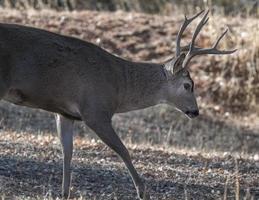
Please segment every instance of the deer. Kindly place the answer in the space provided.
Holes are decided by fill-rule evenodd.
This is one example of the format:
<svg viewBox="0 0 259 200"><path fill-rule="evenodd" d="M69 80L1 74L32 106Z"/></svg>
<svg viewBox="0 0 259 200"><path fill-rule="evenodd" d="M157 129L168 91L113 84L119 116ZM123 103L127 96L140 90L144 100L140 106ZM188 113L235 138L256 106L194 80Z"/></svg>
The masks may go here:
<svg viewBox="0 0 259 200"><path fill-rule="evenodd" d="M137 192L138 198L144 200L150 199L147 188L133 165L129 152L114 130L111 122L114 114L137 110L164 103L172 106L190 118L195 118L200 114L194 91L194 83L189 72L189 65L192 58L199 55L216 54L232 54L237 50L218 50L218 44L227 32L227 28L219 37L211 48L202 48L195 45L196 38L208 20L208 11L203 10L189 18L185 17L184 21L177 35L175 56L163 63L133 62L114 55L92 43L75 38L54 33L44 30L16 24L0 24L0 98L14 104L48 111L55 114L57 130L62 148L63 162L62 195L64 199L70 198L71 173L71 163L73 151L73 125L75 121L82 121L95 132L98 137L121 158L129 172ZM187 26L202 13L205 13L194 31L190 44L181 47L181 39Z"/></svg>

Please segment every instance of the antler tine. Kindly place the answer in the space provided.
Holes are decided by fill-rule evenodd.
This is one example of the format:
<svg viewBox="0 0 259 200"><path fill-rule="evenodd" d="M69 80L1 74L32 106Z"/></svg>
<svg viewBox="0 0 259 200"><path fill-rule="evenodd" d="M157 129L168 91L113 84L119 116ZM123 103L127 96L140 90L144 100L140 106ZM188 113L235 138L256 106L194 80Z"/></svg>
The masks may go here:
<svg viewBox="0 0 259 200"><path fill-rule="evenodd" d="M213 48L203 48L195 47L195 40L198 34L201 30L202 28L207 22L209 18L207 18L207 17L209 10L204 14L204 15L202 19L198 25L193 35L190 46L189 46L189 50L185 58L182 66L185 68L193 57L197 55L210 54L229 54L233 53L238 49L230 50L218 50L217 47L222 38L225 36L228 30L228 29L225 30L216 41L212 47ZM188 48L188 46L185 46L184 49L187 50Z"/></svg>
<svg viewBox="0 0 259 200"><path fill-rule="evenodd" d="M181 50L180 44L182 35L187 26L195 19L199 16L205 11L203 10L201 11L192 17L188 19L185 14L185 18L184 22L181 27L177 35L176 44L176 56L177 58L180 54Z"/></svg>
<svg viewBox="0 0 259 200"><path fill-rule="evenodd" d="M218 45L221 40L225 35L228 31L228 27L221 35L217 40L213 46L213 48L217 48Z"/></svg>
<svg viewBox="0 0 259 200"><path fill-rule="evenodd" d="M189 44L187 45L186 45L182 47L181 48L181 52L184 51L189 51L190 47L190 44ZM202 49L202 48L195 46L195 49Z"/></svg>
<svg viewBox="0 0 259 200"><path fill-rule="evenodd" d="M237 49L229 50L218 50L217 47L222 38L225 36L228 31L228 29L226 29L220 36L214 44L212 48L199 49L195 54L196 55L211 54L230 54L235 52L236 50L237 52Z"/></svg>
<svg viewBox="0 0 259 200"><path fill-rule="evenodd" d="M189 49L189 50L185 58L183 63L183 67L186 67L190 61L193 56L194 56L198 49L195 48L195 41L199 33L203 27L207 22L210 19L208 18L207 18L209 11L208 9L207 12L206 12L201 20L197 26L193 34Z"/></svg>
<svg viewBox="0 0 259 200"><path fill-rule="evenodd" d="M205 24L208 22L209 18L207 18L209 11L208 9L207 11L204 15L202 19L197 26L195 32L193 34L192 39L190 44L190 48L189 52L192 52L190 51L194 48L194 44L197 37L199 33Z"/></svg>

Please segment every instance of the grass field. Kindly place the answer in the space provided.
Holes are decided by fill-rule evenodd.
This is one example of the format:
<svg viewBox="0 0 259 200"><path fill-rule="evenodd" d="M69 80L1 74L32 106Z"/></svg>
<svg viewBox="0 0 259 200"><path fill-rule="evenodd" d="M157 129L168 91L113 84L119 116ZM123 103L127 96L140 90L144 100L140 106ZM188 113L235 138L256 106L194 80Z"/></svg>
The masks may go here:
<svg viewBox="0 0 259 200"><path fill-rule="evenodd" d="M214 14L198 42L200 46L211 45L213 41L226 24L231 30L221 48L239 48L238 52L232 56L215 57L211 56L195 59L192 64L191 73L195 82L201 114L197 119L189 120L168 106L163 105L143 110L117 115L113 119L114 127L130 151L135 165L147 183L152 199L193 199L197 200L218 199L247 199L259 199L259 109L258 105L259 87L258 71L259 43L258 33L259 27L258 18L223 17ZM118 12L113 13L85 11L81 12L25 11L1 10L0 15L1 22L25 24L76 37L90 41L118 55L131 60L161 62L173 55L174 51L174 41L182 19L182 16L163 16ZM1 122L0 145L0 196L4 199L55 199L59 197L60 193L62 166L61 150L56 135L54 118L51 113L14 106L3 101L0 105ZM133 184L124 165L114 153L102 144L90 130L81 123L76 123L75 128L76 132L73 165L72 195L76 199L135 199L136 195ZM183 39L185 43L192 36L189 30Z"/></svg>

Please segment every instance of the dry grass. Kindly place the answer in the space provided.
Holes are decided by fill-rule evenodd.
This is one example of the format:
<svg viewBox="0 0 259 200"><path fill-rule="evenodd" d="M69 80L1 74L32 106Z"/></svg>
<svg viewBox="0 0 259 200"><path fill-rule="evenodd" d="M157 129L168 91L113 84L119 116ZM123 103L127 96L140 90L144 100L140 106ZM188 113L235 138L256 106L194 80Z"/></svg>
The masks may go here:
<svg viewBox="0 0 259 200"><path fill-rule="evenodd" d="M215 16L212 20L207 32L207 37L210 38L220 29L211 27L217 27L218 21L227 25L230 29L230 36L227 41L231 44L226 43L221 46L226 48L234 44L238 48L238 52L235 55L231 56L213 57L210 61L211 68L204 67L203 70L209 70L208 76L204 77L206 82L203 84L209 85L208 89L212 94L212 100L218 104L230 108L231 106L233 110L238 111L243 108L252 106L254 108L258 110L258 105L259 101L258 97L259 85L259 78L258 74L259 70L259 37L258 32L259 28L259 24L251 19L233 18L223 18L219 16ZM242 27L241 23L246 23ZM197 78L200 78L199 74Z"/></svg>
<svg viewBox="0 0 259 200"><path fill-rule="evenodd" d="M226 14L230 15L234 15L251 16L249 15L259 16L259 11L258 2L255 0L238 1L220 0L190 0L186 1L170 0L134 0L130 1L124 0L108 0L110 1L97 0L93 1L89 0L35 0L19 0L21 1L13 0L0 0L0 6L7 8L13 8L22 10L33 9L42 10L40 9L66 10L87 10L110 11L122 10L126 11L133 12L164 14L168 15L169 14L179 12L183 12L192 13L194 10L209 7L213 12Z"/></svg>

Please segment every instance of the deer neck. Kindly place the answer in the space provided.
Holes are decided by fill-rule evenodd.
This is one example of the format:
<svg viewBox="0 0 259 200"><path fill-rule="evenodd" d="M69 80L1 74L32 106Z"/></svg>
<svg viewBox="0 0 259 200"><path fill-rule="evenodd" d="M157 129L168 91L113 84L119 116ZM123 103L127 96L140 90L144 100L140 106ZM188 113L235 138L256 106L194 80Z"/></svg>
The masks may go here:
<svg viewBox="0 0 259 200"><path fill-rule="evenodd" d="M163 65L151 63L142 63L126 62L123 67L124 73L125 80L126 79L122 85L122 90L120 96L120 104L118 108L118 112L125 112L133 110L141 109L156 105L157 104L165 102L165 97L163 88L167 79L165 70Z"/></svg>

